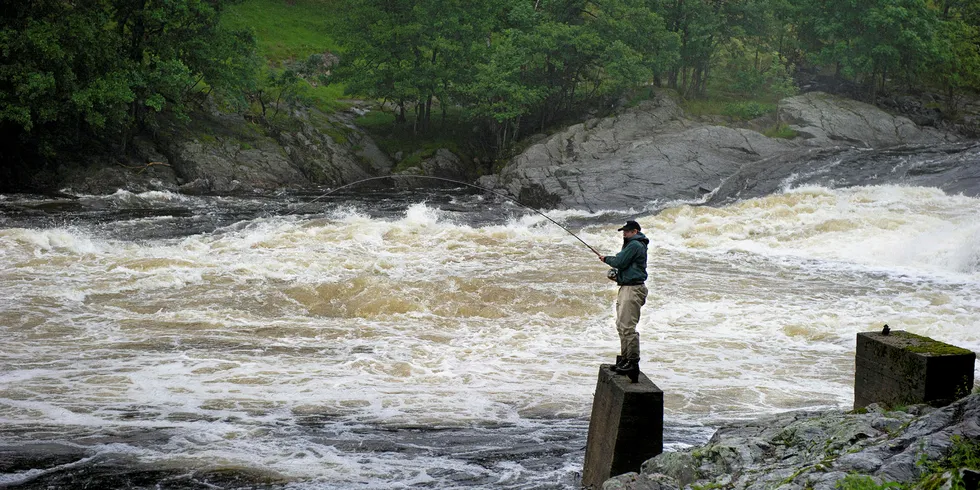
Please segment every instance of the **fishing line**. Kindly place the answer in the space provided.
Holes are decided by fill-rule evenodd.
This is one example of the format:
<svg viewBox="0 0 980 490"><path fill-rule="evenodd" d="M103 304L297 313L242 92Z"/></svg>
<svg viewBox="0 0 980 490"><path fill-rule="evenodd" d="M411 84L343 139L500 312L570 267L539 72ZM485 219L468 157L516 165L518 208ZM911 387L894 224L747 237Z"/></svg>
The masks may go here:
<svg viewBox="0 0 980 490"><path fill-rule="evenodd" d="M405 175L396 174L366 178L332 189L314 199L306 202L289 212L283 215L286 216L293 214L304 207L313 203L329 195L365 182L399 177L417 179L424 179L437 180L472 187L495 195L516 203L516 204L540 215L572 236L584 245L597 256L602 256L598 251L570 230L544 213L527 205L512 197L481 186L457 180L446 178L433 176Z"/></svg>

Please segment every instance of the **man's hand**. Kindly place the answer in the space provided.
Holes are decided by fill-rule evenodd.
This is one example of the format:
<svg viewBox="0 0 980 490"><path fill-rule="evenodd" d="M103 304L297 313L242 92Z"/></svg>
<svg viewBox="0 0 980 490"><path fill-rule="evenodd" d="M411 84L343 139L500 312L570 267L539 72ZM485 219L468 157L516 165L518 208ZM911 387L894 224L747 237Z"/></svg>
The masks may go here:
<svg viewBox="0 0 980 490"><path fill-rule="evenodd" d="M600 261L601 262L605 263L605 256L598 255L598 257Z"/></svg>

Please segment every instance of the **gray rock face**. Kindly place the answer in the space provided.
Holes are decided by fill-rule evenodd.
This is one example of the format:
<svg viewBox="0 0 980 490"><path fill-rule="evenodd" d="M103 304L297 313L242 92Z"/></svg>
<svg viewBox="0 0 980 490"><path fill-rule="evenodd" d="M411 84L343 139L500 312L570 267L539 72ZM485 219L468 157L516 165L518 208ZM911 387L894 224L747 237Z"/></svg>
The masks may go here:
<svg viewBox="0 0 980 490"><path fill-rule="evenodd" d="M468 182L468 168L459 157L446 148L439 148L432 157L424 160L418 165L397 173L401 178L395 179L394 184L399 187L408 188L431 187L445 187L447 183L441 180L421 178L415 179L407 176L434 177L438 179L445 179Z"/></svg>
<svg viewBox="0 0 980 490"><path fill-rule="evenodd" d="M188 125L170 123L157 132L155 143L145 139L137 139L132 150L132 165L97 165L65 175L66 184L72 191L97 194L111 193L119 189L134 191L157 190L176 190L190 194L218 194L251 192L285 188L299 188L314 185L341 185L365 178L389 173L394 164L367 135L353 125L354 113L325 114L313 108L293 110L283 128L272 129L235 114L226 114L213 110L208 114L200 114Z"/></svg>
<svg viewBox="0 0 980 490"><path fill-rule="evenodd" d="M503 169L496 182L527 204L545 207L561 205L579 208L609 207L642 209L651 201L695 198L712 190L744 164L798 147L798 143L768 138L754 131L699 124L686 119L674 98L663 93L654 100L645 102L621 115L576 125L529 148Z"/></svg>
<svg viewBox="0 0 980 490"><path fill-rule="evenodd" d="M160 191L177 191L177 176L172 167L168 158L159 153L154 144L145 138L137 137L132 142L133 159L126 162L109 163L104 160L88 162L86 168L72 167L63 170L60 177L63 184L62 192L86 194L104 194L123 189L133 192Z"/></svg>
<svg viewBox="0 0 980 490"><path fill-rule="evenodd" d="M201 121L190 131L178 132L168 140L166 152L170 154L176 171L185 183L180 187L183 192L233 193L251 190L265 190L323 184L338 185L387 172L393 165L369 138L350 124L350 115L328 116L312 108L296 109L291 115L290 126L276 133L269 133L263 127L245 120L239 115L216 115L212 121Z"/></svg>
<svg viewBox="0 0 980 490"><path fill-rule="evenodd" d="M466 179L467 170L460 158L449 150L444 148L438 149L433 157L422 162L422 169L425 175L433 176L452 179Z"/></svg>
<svg viewBox="0 0 980 490"><path fill-rule="evenodd" d="M679 452L664 453L644 463L640 474L631 473L610 479L604 485L605 489L666 489L720 486L735 489L801 488L834 489L838 481L850 474L868 475L880 481L912 482L925 471L919 461L941 459L952 445L953 436L980 442L980 395L974 394L939 410L921 406L911 407L908 412L886 412L876 405L869 406L869 413L859 414L838 412L800 412L777 415L720 429L705 446Z"/></svg>
<svg viewBox="0 0 980 490"><path fill-rule="evenodd" d="M747 164L726 180L707 201L711 205L725 204L732 201L768 195L790 185L796 186L810 184L832 187L847 187L857 185L899 184L939 188L950 194L963 194L969 196L980 196L980 143L948 143L923 146L905 146L876 151L843 147L801 149Z"/></svg>
<svg viewBox="0 0 980 490"><path fill-rule="evenodd" d="M822 93L810 93L782 100L779 109L779 120L799 132L801 137L791 140L769 138L756 131L703 124L686 119L674 98L665 93L617 116L573 126L534 145L515 158L495 177L482 180L481 184L502 187L525 203L541 207L552 207L642 209L652 203L697 198L713 190L744 166L759 162L757 174L763 174L772 162L792 161L817 149L841 145L878 148L910 143L937 144L957 139L931 128L920 128L906 118L892 116L872 106Z"/></svg>
<svg viewBox="0 0 980 490"><path fill-rule="evenodd" d="M848 144L864 147L879 148L908 144L932 144L955 141L955 137L931 128L923 128L918 126L908 118L892 116L872 105L819 92L811 92L780 101L778 111L779 121L787 124L805 138L810 145L829 146Z"/></svg>

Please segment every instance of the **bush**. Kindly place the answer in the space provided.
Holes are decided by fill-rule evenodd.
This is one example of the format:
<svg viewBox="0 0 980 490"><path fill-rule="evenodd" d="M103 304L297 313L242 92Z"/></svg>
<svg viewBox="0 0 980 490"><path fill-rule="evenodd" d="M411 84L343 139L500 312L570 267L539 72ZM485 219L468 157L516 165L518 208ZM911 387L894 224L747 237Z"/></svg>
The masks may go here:
<svg viewBox="0 0 980 490"><path fill-rule="evenodd" d="M737 119L746 120L754 119L776 111L776 105L771 103L766 103L754 101L747 101L743 102L733 102L725 105L722 114L726 116L732 117Z"/></svg>
<svg viewBox="0 0 980 490"><path fill-rule="evenodd" d="M836 483L836 488L843 490L875 490L900 489L904 486L897 482L885 482L879 485L872 477L861 475L849 475Z"/></svg>
<svg viewBox="0 0 980 490"><path fill-rule="evenodd" d="M785 124L781 123L766 130L763 134L768 137L773 138L793 139L798 136L798 132L790 128ZM866 413L866 411L862 413Z"/></svg>

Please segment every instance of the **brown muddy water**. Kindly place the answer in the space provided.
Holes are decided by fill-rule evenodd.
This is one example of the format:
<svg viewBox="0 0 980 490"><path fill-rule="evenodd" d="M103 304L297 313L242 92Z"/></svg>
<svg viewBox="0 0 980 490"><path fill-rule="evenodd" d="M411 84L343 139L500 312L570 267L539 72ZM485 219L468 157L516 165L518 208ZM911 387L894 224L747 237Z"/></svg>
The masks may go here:
<svg viewBox="0 0 980 490"><path fill-rule="evenodd" d="M597 369L619 352L612 318L615 288L592 253L558 227L511 204L463 192L378 192L304 205L312 196L238 198L192 197L160 192L66 199L0 195L0 488L577 488ZM640 324L643 371L664 390L667 449L702 443L723 422L787 410L847 407L852 403L854 334L879 329L884 324L980 351L980 200L917 187L873 186L837 190L809 186L716 208L674 202L646 210L547 211L594 247L612 253L622 244L617 229L626 218L637 218L651 240L648 300Z"/></svg>

